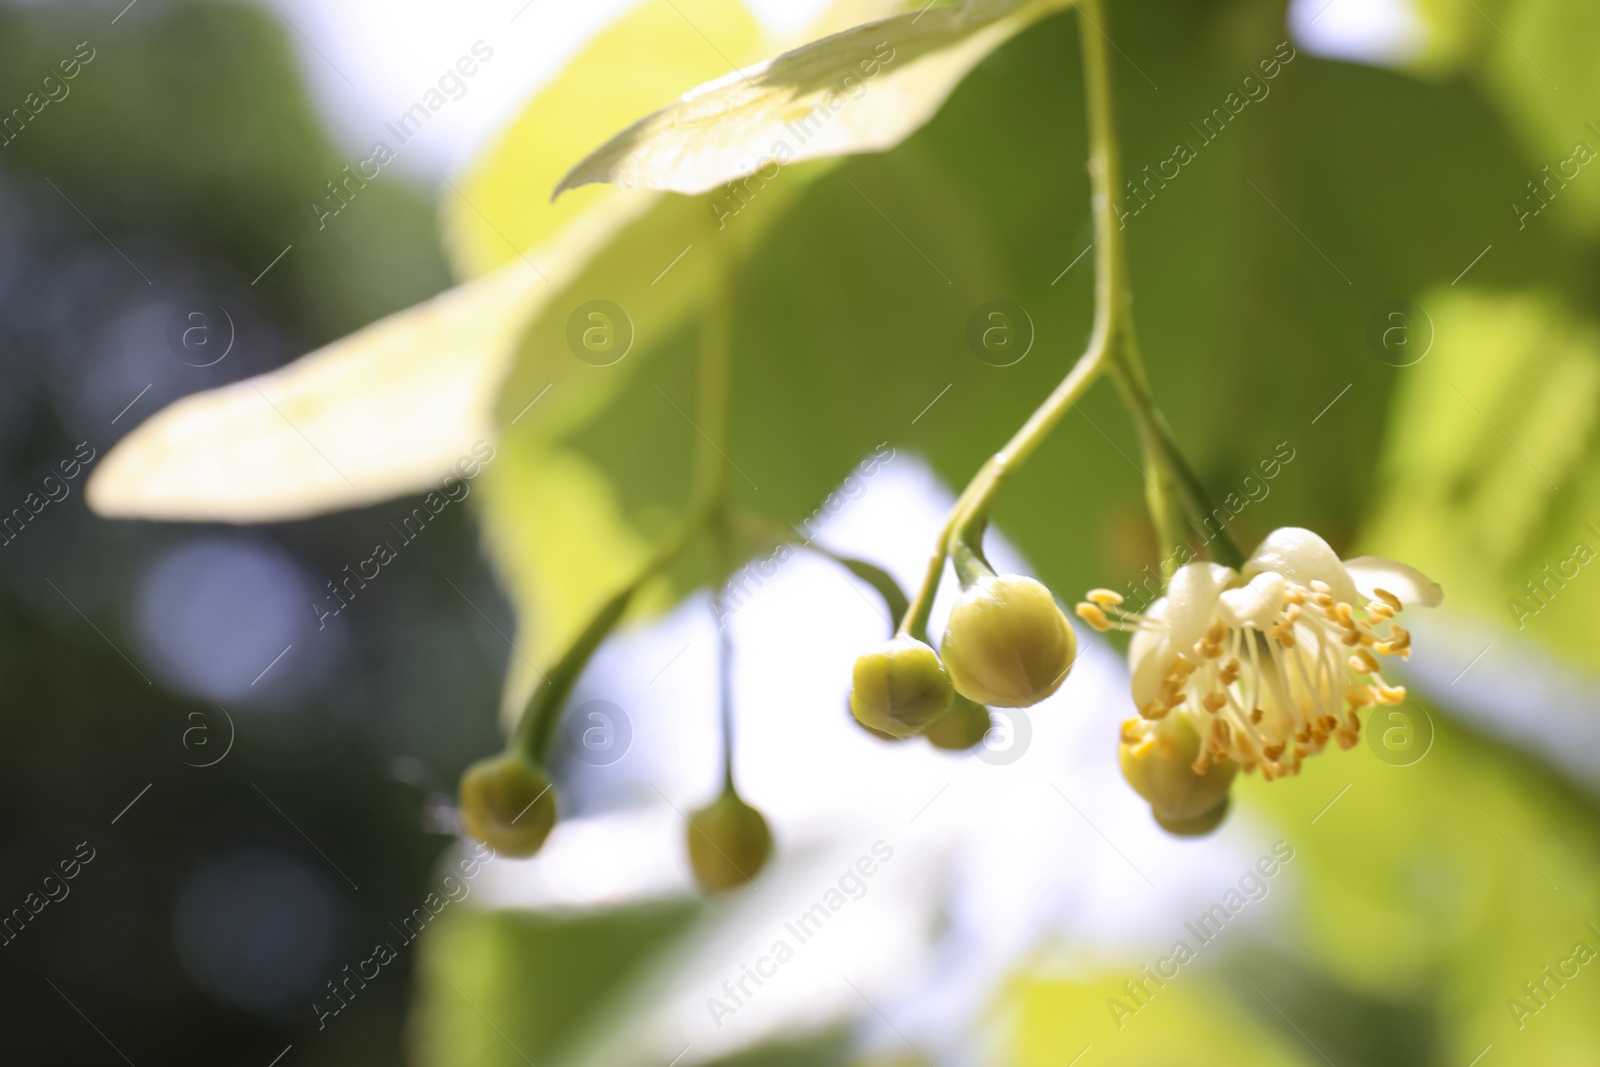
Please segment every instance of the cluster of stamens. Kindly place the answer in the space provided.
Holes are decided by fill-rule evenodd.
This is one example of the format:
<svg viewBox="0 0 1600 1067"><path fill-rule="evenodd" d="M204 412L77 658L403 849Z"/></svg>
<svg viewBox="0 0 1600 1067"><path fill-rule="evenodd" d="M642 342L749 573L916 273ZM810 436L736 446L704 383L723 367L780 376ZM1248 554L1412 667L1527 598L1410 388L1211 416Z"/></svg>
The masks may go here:
<svg viewBox="0 0 1600 1067"><path fill-rule="evenodd" d="M1358 608L1335 598L1328 584L1313 579L1307 586L1285 581L1278 610L1270 620L1231 625L1218 615L1191 649L1176 651L1155 697L1146 701L1136 717L1123 724L1122 739L1137 757L1152 751L1169 716L1177 709L1186 713L1203 742L1192 769L1202 775L1213 761L1232 760L1248 773L1259 767L1266 780L1300 772L1303 759L1320 752L1331 738L1346 750L1358 743L1361 708L1402 703L1406 689L1384 682L1378 657L1409 657L1410 633L1393 621L1402 608L1400 599L1382 588ZM1167 632L1166 620L1122 609L1123 598L1113 590L1095 589L1076 608L1077 614L1097 630Z"/></svg>

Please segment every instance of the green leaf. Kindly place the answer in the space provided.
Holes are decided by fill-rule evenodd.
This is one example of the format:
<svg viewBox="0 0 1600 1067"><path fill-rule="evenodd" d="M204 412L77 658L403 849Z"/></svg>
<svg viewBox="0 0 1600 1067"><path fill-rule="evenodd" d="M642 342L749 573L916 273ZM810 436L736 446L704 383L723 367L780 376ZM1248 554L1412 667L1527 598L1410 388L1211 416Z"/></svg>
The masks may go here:
<svg viewBox="0 0 1600 1067"><path fill-rule="evenodd" d="M700 910L699 901L684 899L627 907L542 915L525 911L451 909L429 928L420 943L421 958L417 970L417 1006L411 1020L418 1063L430 1065L516 1065L551 1062L562 1044L605 1006L607 998L689 927Z"/></svg>
<svg viewBox="0 0 1600 1067"><path fill-rule="evenodd" d="M628 219L622 212L586 216L529 257L385 318L271 373L180 399L132 431L97 466L87 489L89 504L103 515L127 518L256 522L298 518L420 490L447 474L476 441L494 438L491 414L505 368L525 324Z"/></svg>
<svg viewBox="0 0 1600 1067"><path fill-rule="evenodd" d="M255 522L297 518L422 490L445 474L474 442L496 436L491 413L512 352L526 323L590 256L651 207L654 196L606 191L553 206L527 191L553 182L611 106L618 122L690 79L727 64L700 31L744 55L755 48L755 26L736 0L709 0L692 6L693 25L670 0L659 0L632 11L531 102L520 120L450 198L445 223L457 259L469 275L501 269L366 327L268 375L183 399L141 425L105 457L90 480L89 501L103 515L130 518Z"/></svg>
<svg viewBox="0 0 1600 1067"><path fill-rule="evenodd" d="M547 661L576 635L596 608L624 583L690 499L689 473L701 440L694 423L696 318L722 277L721 258L740 263L802 194L819 168L795 168L721 231L707 203L697 198L651 198L648 210L600 250L532 315L518 344L495 411L501 464L481 486L486 541L516 608L519 655L513 656L501 705L504 718L515 719ZM705 561L696 556L630 607L632 617L648 616L706 579ZM597 355L584 349L582 331L593 321L605 321L619 349ZM610 307L592 312L601 299Z"/></svg>
<svg viewBox="0 0 1600 1067"><path fill-rule="evenodd" d="M1600 584L1586 580L1584 555L1600 553L1600 537L1587 524L1600 524L1600 464L1593 449L1600 427L1600 330L1577 317L1561 298L1549 292L1502 294L1448 287L1422 298L1437 336L1434 350L1420 363L1404 369L1382 465L1383 490L1369 526L1373 540L1427 563L1429 574L1449 588L1452 605L1521 631L1584 664L1596 666L1595 640L1600 634Z"/></svg>
<svg viewBox="0 0 1600 1067"><path fill-rule="evenodd" d="M86 490L90 506L103 515L124 518L258 522L305 517L323 511L375 502L429 485L489 432L488 413L503 366L530 305L548 284L521 263L374 323L275 372L183 398L146 421L115 446L96 468Z"/></svg>
<svg viewBox="0 0 1600 1067"><path fill-rule="evenodd" d="M544 193L593 143L598 133L619 126L692 84L728 71L732 62L747 62L768 45L740 0L652 0L636 7L597 35L566 68L526 104L518 116L443 197L446 244L459 271L474 276L514 259L517 253L549 238L560 227L589 209L619 210L611 199L642 195L595 188L552 204Z"/></svg>
<svg viewBox="0 0 1600 1067"><path fill-rule="evenodd" d="M1578 143L1588 146L1591 160L1600 152L1600 111L1593 106L1600 97L1600 65L1595 64L1593 43L1600 35L1600 6L1583 0L1424 0L1418 5L1427 25L1427 47L1419 63L1428 72L1459 74L1478 81L1512 121L1511 126L1524 150L1524 174L1502 190L1493 209L1508 214L1512 202L1537 209L1541 197L1550 201L1550 210L1538 224L1569 228L1590 238L1600 234L1600 179L1574 159L1573 150ZM1539 188L1537 194L1525 184L1531 181Z"/></svg>
<svg viewBox="0 0 1600 1067"><path fill-rule="evenodd" d="M797 161L888 150L930 120L967 72L1007 40L1042 17L1070 5L1070 0L974 0L961 6L929 8L876 21L808 43L774 59L718 78L685 93L681 99L633 124L575 166L555 188L556 194L595 182L688 193L703 193L729 182Z"/></svg>

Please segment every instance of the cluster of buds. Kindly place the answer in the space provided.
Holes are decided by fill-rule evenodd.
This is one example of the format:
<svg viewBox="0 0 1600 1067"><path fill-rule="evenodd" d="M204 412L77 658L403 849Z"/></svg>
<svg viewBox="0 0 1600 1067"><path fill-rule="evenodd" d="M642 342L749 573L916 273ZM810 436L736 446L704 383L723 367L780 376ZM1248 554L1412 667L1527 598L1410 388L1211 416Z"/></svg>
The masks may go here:
<svg viewBox="0 0 1600 1067"><path fill-rule="evenodd" d="M900 739L922 733L940 748L966 748L981 741L991 724L986 705L1010 708L1030 707L1054 693L1067 677L1076 656L1076 641L1071 625L1047 588L1034 579L1018 575L996 575L979 561L965 578L964 588L952 610L939 651L904 632L857 658L849 706L857 720L872 732Z"/></svg>

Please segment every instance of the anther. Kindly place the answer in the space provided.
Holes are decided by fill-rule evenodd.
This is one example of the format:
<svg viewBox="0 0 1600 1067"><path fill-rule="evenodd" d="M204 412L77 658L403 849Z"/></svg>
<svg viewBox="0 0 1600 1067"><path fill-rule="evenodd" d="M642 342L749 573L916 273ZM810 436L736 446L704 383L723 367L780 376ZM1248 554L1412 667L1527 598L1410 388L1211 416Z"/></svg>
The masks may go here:
<svg viewBox="0 0 1600 1067"><path fill-rule="evenodd" d="M1100 606L1096 604L1087 602L1081 602L1075 606L1075 613L1095 629L1102 632L1108 631L1111 627L1111 623Z"/></svg>

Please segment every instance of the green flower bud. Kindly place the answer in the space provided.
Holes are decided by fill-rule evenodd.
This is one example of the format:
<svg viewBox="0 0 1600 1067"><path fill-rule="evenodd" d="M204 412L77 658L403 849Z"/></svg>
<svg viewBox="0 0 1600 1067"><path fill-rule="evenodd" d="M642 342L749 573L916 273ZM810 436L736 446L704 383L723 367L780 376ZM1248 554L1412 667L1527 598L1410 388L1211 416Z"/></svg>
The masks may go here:
<svg viewBox="0 0 1600 1067"><path fill-rule="evenodd" d="M847 716L858 728L879 740L892 743L907 741L910 737L899 737L868 725L855 717L851 710L851 702L847 696L845 703L845 708Z"/></svg>
<svg viewBox="0 0 1600 1067"><path fill-rule="evenodd" d="M691 866L698 882L708 892L723 891L751 882L770 856L773 844L771 832L764 817L729 789L710 805L691 814L687 830L687 842Z"/></svg>
<svg viewBox="0 0 1600 1067"><path fill-rule="evenodd" d="M992 724L989 709L957 694L948 710L924 729L923 734L937 748L955 751L968 749L982 742Z"/></svg>
<svg viewBox="0 0 1600 1067"><path fill-rule="evenodd" d="M1201 739L1186 714L1174 712L1143 739L1127 732L1119 748L1119 762L1124 777L1135 790L1150 803L1157 822L1172 833L1183 835L1204 834L1218 826L1226 813L1231 785L1239 766L1232 761L1208 762L1202 774L1193 769L1201 751ZM1142 720L1132 720L1129 725L1139 725Z"/></svg>
<svg viewBox="0 0 1600 1067"><path fill-rule="evenodd" d="M1172 821L1155 814L1155 821L1170 834L1181 837L1204 836L1214 831L1224 819L1230 807L1230 802L1226 797L1222 802L1208 812L1192 819L1180 821Z"/></svg>
<svg viewBox="0 0 1600 1067"><path fill-rule="evenodd" d="M933 649L925 643L905 635L900 635L858 658L854 666L851 710L857 720L869 729L899 737L906 737L921 730L949 708L954 694L950 678Z"/></svg>
<svg viewBox="0 0 1600 1067"><path fill-rule="evenodd" d="M491 846L499 854L525 859L537 852L553 827L557 817L557 805L550 781L543 771L530 761L515 753L504 753L472 764L464 773L459 786L459 808L463 828L470 836Z"/></svg>
<svg viewBox="0 0 1600 1067"><path fill-rule="evenodd" d="M985 573L965 589L952 610L941 647L942 658L957 692L978 703L1002 707L1028 707L1053 694L1065 679L1074 661L1077 646L1073 630L1048 589L1036 580L1018 575L993 576Z"/></svg>

